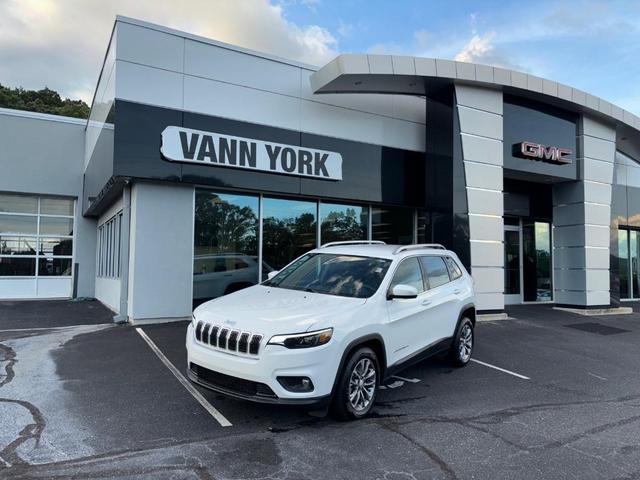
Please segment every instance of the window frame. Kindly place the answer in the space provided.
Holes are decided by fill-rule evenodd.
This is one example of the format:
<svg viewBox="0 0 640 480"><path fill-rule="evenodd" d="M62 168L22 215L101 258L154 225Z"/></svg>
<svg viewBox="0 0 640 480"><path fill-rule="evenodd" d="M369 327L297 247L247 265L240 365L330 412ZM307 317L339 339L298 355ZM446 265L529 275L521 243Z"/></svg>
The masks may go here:
<svg viewBox="0 0 640 480"><path fill-rule="evenodd" d="M428 273L425 266L423 265L421 260L419 260L420 267L423 271L423 277L425 280L428 287L427 291L431 291L444 286L452 282L447 263L445 259L446 256L437 254L427 255L423 254L418 256L421 258L431 258L433 257L441 259L444 264L447 274L449 281L434 287L431 286L431 284Z"/></svg>
<svg viewBox="0 0 640 480"><path fill-rule="evenodd" d="M121 259L121 250L120 246L122 234L123 210L119 210L97 227L96 262L96 278L117 279L121 279L121 271L120 267Z"/></svg>
<svg viewBox="0 0 640 480"><path fill-rule="evenodd" d="M450 282L456 281L463 277L464 275L463 271L460 265L454 258L449 255L443 256L443 258L446 266L449 273ZM460 273L460 275L454 278L450 266L450 262L452 262L458 269Z"/></svg>
<svg viewBox="0 0 640 480"><path fill-rule="evenodd" d="M426 277L419 258L421 255L411 255L406 257L405 257L399 261L390 277L389 283L387 289L387 299L391 293L393 285L393 281L398 270L403 263L411 259L415 259L417 261L421 274L423 286L423 290L418 292L418 297L429 290L428 281Z"/></svg>
<svg viewBox="0 0 640 480"><path fill-rule="evenodd" d="M75 217L77 206L77 202L75 198L71 197L47 195L12 193L14 192L1 192L6 194L20 196L37 198L36 213L12 212L0 211L0 216L4 217L21 216L36 218L36 233L14 233L2 234L1 236L5 238L16 238L27 237L34 238L36 242L36 250L34 254L0 254L0 258L24 258L33 259L35 263L34 275L0 275L0 279L37 279L41 277L49 279L69 279L73 278L74 262L75 258L76 228L76 221ZM39 275L41 259L62 259L71 261L71 270L69 275ZM58 238L62 240L71 240L72 244L71 255L48 255L41 252L41 241L48 238ZM41 232L41 219L51 218L71 220L72 231L70 235L61 235ZM72 214L68 215L64 214L49 214L41 213L41 207L42 199L52 198L71 202L72 206Z"/></svg>

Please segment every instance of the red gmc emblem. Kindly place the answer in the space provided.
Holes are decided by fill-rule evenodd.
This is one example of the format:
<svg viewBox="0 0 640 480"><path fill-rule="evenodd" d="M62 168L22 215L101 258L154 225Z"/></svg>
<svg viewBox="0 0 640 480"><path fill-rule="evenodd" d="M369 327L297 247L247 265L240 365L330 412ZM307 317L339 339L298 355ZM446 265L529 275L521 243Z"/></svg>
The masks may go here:
<svg viewBox="0 0 640 480"><path fill-rule="evenodd" d="M549 163L562 164L568 164L573 163L571 159L566 157L572 154L572 150L570 149L551 146L547 146L537 143L526 141L514 145L514 154L520 157L537 160Z"/></svg>

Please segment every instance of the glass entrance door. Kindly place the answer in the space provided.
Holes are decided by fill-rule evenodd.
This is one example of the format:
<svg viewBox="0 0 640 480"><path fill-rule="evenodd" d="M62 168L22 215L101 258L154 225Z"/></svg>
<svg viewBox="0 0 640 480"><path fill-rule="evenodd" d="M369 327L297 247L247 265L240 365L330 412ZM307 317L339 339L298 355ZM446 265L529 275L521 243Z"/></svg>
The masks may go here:
<svg viewBox="0 0 640 480"><path fill-rule="evenodd" d="M551 232L551 223L545 222L523 221L522 228L523 298L523 302L550 302L553 298L552 271Z"/></svg>
<svg viewBox="0 0 640 480"><path fill-rule="evenodd" d="M509 304L522 303L522 281L521 277L522 267L522 252L521 229L519 225L505 225L504 230L504 241L505 263L504 269L505 273L505 304Z"/></svg>

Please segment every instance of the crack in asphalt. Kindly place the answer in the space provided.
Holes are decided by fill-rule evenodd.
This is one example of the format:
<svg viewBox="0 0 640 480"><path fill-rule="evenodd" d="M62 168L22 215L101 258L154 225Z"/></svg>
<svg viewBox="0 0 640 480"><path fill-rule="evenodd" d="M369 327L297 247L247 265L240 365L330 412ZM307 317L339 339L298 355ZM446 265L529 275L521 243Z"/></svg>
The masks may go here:
<svg viewBox="0 0 640 480"><path fill-rule="evenodd" d="M11 382L15 376L14 366L17 361L15 351L11 348L1 343L0 344L0 363L6 362L6 365L4 367L5 372L5 377L0 383L0 388L5 385Z"/></svg>
<svg viewBox="0 0 640 480"><path fill-rule="evenodd" d="M39 445L42 433L46 425L45 419L39 409L31 403L26 401L6 398L0 398L0 402L15 404L25 408L31 415L33 423L28 424L21 430L16 438L0 451L0 458L2 461L0 468L9 468L14 465L18 465L27 463L18 455L17 449L23 444L29 440L34 440L36 448ZM6 362L5 369L6 374L4 379L0 383L0 388L10 383L15 377L14 366L17 361L17 357L15 351L10 347L0 343L0 362Z"/></svg>
<svg viewBox="0 0 640 480"><path fill-rule="evenodd" d="M457 480L458 478L453 468L443 459L432 450L426 447L412 437L401 430L399 424L395 424L384 422L378 424L383 428L400 436L422 451L442 472L447 480Z"/></svg>
<svg viewBox="0 0 640 480"><path fill-rule="evenodd" d="M8 444L4 449L0 451L0 457L5 461L5 468L9 468L12 465L25 464L24 460L18 455L17 450L22 444L31 439L35 440L35 447L39 445L42 433L46 425L44 417L38 409L32 404L26 401L4 398L0 398L0 402L5 403L11 403L19 405L28 410L32 417L33 423L27 424L19 433L18 437Z"/></svg>
<svg viewBox="0 0 640 480"><path fill-rule="evenodd" d="M603 461L628 474L627 470L603 457L592 455L570 445L589 436L607 431L611 429L627 425L640 420L640 415L636 415L613 422L606 423L574 435L569 436L563 439L549 441L545 444L527 447L510 440L504 436L487 428L483 428L482 425L496 425L501 424L518 415L531 412L549 410L556 410L565 407L610 403L617 404L629 403L639 399L640 395L627 395L619 398L557 403L546 403L517 407L512 407L479 415L463 417L449 417L445 416L425 417L412 417L407 414L407 420L397 421L393 425L389 421L379 423L382 427L397 433L421 448L425 448L409 435L399 430L400 427L423 423L428 424L446 423L455 424L482 432L489 435L522 452L528 453L533 450L545 451L555 448L569 448L583 455ZM439 457L433 460L442 468L438 461ZM430 450L425 450L425 453L429 454ZM637 478L632 476L623 478Z"/></svg>
<svg viewBox="0 0 640 480"><path fill-rule="evenodd" d="M473 416L459 417L436 416L428 417L416 417L409 415L381 415L362 422L376 425L405 439L425 454L431 465L435 465L447 479L454 480L458 478L454 468L435 452L423 445L409 434L402 430L402 427L423 423L431 424L442 423L452 423L475 429L495 437L521 451L541 450L564 447L582 438L640 420L640 415L598 426L584 432L537 446L527 447L517 444L490 430L488 426L501 424L520 414L546 410L552 410L575 406L611 403L615 404L632 402L639 399L640 395L629 395L617 398L559 403L555 402L535 404L508 408ZM97 479L118 476L132 476L138 474L152 474L161 472L184 473L189 472L204 480L210 480L214 478L203 464L198 464L184 456L185 463L180 465L174 463L155 467L144 467L114 468L108 464L114 461L127 458L131 460L162 450L166 446L160 446L150 449L142 449L135 451L112 452L84 458L33 466L27 464L19 466L14 471L16 478L23 474L27 479L42 473L44 478ZM327 423L314 419L271 431L271 435L285 434L293 430L323 427ZM83 467L98 468L99 472L82 469L82 473L68 473L68 469ZM205 439L169 445L173 447L200 444ZM624 472L622 478L635 478L634 473ZM593 457L605 461L602 457ZM588 454L575 449L579 453ZM55 472L56 468L62 471Z"/></svg>

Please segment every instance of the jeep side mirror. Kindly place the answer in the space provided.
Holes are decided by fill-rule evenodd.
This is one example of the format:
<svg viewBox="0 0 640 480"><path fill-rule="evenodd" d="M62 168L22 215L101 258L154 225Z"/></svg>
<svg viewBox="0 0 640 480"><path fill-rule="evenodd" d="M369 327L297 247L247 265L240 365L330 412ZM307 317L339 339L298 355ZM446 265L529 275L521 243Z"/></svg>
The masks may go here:
<svg viewBox="0 0 640 480"><path fill-rule="evenodd" d="M389 296L390 299L410 299L418 297L418 292L416 288L410 285L402 284L396 284L392 289Z"/></svg>
<svg viewBox="0 0 640 480"><path fill-rule="evenodd" d="M278 274L280 272L277 270L276 270L269 272L267 275L267 279L270 280Z"/></svg>

